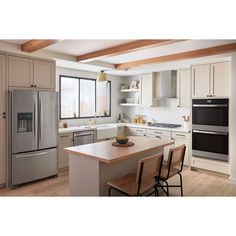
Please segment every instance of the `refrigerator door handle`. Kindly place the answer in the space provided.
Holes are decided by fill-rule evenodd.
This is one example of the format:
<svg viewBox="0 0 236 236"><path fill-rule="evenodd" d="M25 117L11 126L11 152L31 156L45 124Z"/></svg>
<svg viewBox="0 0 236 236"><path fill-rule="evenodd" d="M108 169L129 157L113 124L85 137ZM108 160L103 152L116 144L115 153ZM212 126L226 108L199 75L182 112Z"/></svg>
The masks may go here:
<svg viewBox="0 0 236 236"><path fill-rule="evenodd" d="M38 125L39 129L38 133L39 131L39 147L41 144L41 138L42 134L41 130L42 116L42 108L41 99L39 96L39 120Z"/></svg>
<svg viewBox="0 0 236 236"><path fill-rule="evenodd" d="M34 101L34 138L36 138L36 131L37 117L36 119L37 115L36 110L36 105Z"/></svg>
<svg viewBox="0 0 236 236"><path fill-rule="evenodd" d="M20 154L15 156L15 158L26 158L38 156L46 155L48 153L46 152L39 152L41 153L27 154Z"/></svg>

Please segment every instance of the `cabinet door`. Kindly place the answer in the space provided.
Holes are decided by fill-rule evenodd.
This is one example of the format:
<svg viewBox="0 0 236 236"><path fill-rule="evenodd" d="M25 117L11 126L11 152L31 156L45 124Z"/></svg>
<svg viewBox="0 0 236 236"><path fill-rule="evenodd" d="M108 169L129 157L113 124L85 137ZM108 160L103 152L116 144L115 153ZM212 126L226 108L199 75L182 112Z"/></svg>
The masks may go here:
<svg viewBox="0 0 236 236"><path fill-rule="evenodd" d="M31 87L33 84L33 61L34 60L25 58L14 56L9 56L9 83L8 81L9 86L20 87Z"/></svg>
<svg viewBox="0 0 236 236"><path fill-rule="evenodd" d="M55 63L51 62L47 62L38 60L34 60L34 86L35 84L37 88L54 89L55 87Z"/></svg>
<svg viewBox="0 0 236 236"><path fill-rule="evenodd" d="M152 74L148 74L146 75L142 75L141 78L141 105L149 107L153 105L153 88L152 84L153 80L152 78Z"/></svg>
<svg viewBox="0 0 236 236"><path fill-rule="evenodd" d="M186 149L184 161L184 165L189 165L189 148L188 141L184 139L176 139L175 137L174 142L174 147L177 147L184 144L186 145Z"/></svg>
<svg viewBox="0 0 236 236"><path fill-rule="evenodd" d="M204 97L208 97L210 94L210 65L208 64L206 65L201 65L192 67L192 97L200 97L198 98Z"/></svg>
<svg viewBox="0 0 236 236"><path fill-rule="evenodd" d="M1 54L0 55L0 185L6 183L6 175L7 163L6 165L7 159L7 148L6 139L7 141L6 129L7 125L6 120L6 115L3 113L6 113L6 98L7 94L6 83L6 56Z"/></svg>
<svg viewBox="0 0 236 236"><path fill-rule="evenodd" d="M64 151L64 148L73 146L72 138L72 134L61 134L59 137L59 143L58 148L59 156L58 154L59 160L59 168L69 167L69 157L68 153Z"/></svg>
<svg viewBox="0 0 236 236"><path fill-rule="evenodd" d="M150 138L156 138L157 140L166 141L172 141L170 137L162 136L158 136L150 134L146 134L148 135L145 137ZM164 148L164 154L163 152L164 157L164 161L167 161L167 159L168 161L169 151L171 147L172 149L173 145L169 145L165 147Z"/></svg>
<svg viewBox="0 0 236 236"><path fill-rule="evenodd" d="M125 136L125 126L117 126L117 136Z"/></svg>
<svg viewBox="0 0 236 236"><path fill-rule="evenodd" d="M212 83L211 90L211 94L215 97L229 97L230 95L230 87L231 69L231 63L229 62L222 62L224 63L219 63L211 64L211 85Z"/></svg>
<svg viewBox="0 0 236 236"><path fill-rule="evenodd" d="M178 106L180 107L184 107L189 108L190 106L190 95L191 97L190 88L191 76L190 69L185 69L187 70L179 70L177 76L177 90Z"/></svg>

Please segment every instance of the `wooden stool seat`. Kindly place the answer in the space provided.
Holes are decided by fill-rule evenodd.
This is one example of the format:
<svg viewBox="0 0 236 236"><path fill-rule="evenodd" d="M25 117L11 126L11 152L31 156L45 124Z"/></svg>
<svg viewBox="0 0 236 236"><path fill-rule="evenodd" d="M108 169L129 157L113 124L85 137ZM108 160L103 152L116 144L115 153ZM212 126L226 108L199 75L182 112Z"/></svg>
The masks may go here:
<svg viewBox="0 0 236 236"><path fill-rule="evenodd" d="M110 195L111 189L114 189L126 195L133 196L138 196L142 195L152 189L156 190L150 193L156 192L155 193L156 196L158 194L157 185L156 187L155 177L160 175L162 164L163 158L163 154L157 154L159 155L155 155L148 157L140 159L138 163L137 173L136 174L130 173L117 179L111 180L106 184L109 186L109 197Z"/></svg>
<svg viewBox="0 0 236 236"><path fill-rule="evenodd" d="M108 182L107 184L111 187L112 187L128 195L132 195L133 196L137 194L138 187L138 183L136 181L136 174L134 174L130 173L126 175ZM140 192L138 193L142 194L144 193L155 186L155 182L154 178L147 178L143 179L140 188Z"/></svg>

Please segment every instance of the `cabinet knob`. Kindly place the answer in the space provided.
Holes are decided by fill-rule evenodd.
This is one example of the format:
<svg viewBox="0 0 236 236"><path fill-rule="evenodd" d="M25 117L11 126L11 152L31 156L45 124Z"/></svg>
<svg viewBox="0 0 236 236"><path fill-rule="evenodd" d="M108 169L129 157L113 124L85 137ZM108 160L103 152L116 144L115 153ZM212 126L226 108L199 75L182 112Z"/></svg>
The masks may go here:
<svg viewBox="0 0 236 236"><path fill-rule="evenodd" d="M30 85L30 87L34 87L34 85Z"/></svg>
<svg viewBox="0 0 236 236"><path fill-rule="evenodd" d="M37 87L37 85L34 85L34 87Z"/></svg>

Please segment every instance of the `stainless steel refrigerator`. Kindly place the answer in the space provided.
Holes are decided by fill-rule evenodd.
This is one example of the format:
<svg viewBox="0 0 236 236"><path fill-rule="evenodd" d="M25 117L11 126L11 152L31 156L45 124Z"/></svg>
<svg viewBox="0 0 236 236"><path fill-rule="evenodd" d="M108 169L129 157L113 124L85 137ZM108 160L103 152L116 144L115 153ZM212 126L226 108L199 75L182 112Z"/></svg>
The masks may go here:
<svg viewBox="0 0 236 236"><path fill-rule="evenodd" d="M57 92L21 90L11 90L9 93L9 145L8 168L8 186L13 187L18 185L24 183L51 176L57 175L58 171L57 139L58 131L58 96Z"/></svg>

